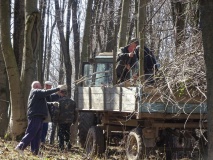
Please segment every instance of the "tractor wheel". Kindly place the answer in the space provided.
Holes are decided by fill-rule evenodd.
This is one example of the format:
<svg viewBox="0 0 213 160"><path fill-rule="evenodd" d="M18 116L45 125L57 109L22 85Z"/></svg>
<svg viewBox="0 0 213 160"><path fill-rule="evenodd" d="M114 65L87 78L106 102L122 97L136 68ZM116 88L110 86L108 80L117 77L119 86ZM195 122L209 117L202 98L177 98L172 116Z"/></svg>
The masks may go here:
<svg viewBox="0 0 213 160"><path fill-rule="evenodd" d="M95 115L94 113L86 112L81 112L79 115L79 119L78 132L79 142L82 148L86 147L85 146L86 137L89 129L90 129L90 127L95 125Z"/></svg>
<svg viewBox="0 0 213 160"><path fill-rule="evenodd" d="M126 155L128 160L141 160L142 158L142 139L141 134L142 136L142 132L141 128L136 128L131 131L130 132L127 138L126 149Z"/></svg>
<svg viewBox="0 0 213 160"><path fill-rule="evenodd" d="M105 152L104 137L102 128L101 128L97 126L92 126L89 130L88 132L86 141L85 146L86 153L89 158L91 158L98 155L98 156Z"/></svg>

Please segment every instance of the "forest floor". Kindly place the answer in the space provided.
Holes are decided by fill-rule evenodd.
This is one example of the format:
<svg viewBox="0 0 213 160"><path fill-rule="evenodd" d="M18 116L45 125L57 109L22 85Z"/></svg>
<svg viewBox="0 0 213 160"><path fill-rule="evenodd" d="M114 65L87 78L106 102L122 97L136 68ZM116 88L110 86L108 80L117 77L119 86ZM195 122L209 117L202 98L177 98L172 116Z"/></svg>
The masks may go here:
<svg viewBox="0 0 213 160"><path fill-rule="evenodd" d="M19 156L18 152L14 149L18 143L19 142L13 141L7 141L3 139L0 138L0 160L40 160L38 159L47 160L88 160L88 158L81 147L77 146L73 146L71 150L69 151L59 151L57 145L50 145L46 144L45 146L40 149L41 153L42 153L40 157L32 155L32 154L30 151L30 147L27 147L24 151L24 157L20 156ZM95 160L106 160L104 159L111 160L121 160L119 159L125 160L125 155L123 150L122 150L111 148L108 153L108 155L109 156L100 158L96 157L92 159Z"/></svg>
<svg viewBox="0 0 213 160"><path fill-rule="evenodd" d="M24 157L19 155L17 151L15 151L15 148L18 143L17 141L8 141L0 138L0 160L125 160L127 159L125 153L124 148L122 147L108 147L107 157L105 152L104 157L94 157L91 159L87 157L84 151L81 147L77 146L73 146L70 151L59 151L57 145L52 145L46 144L42 147L40 148L41 156L34 156L30 151L30 146L25 149L24 152ZM149 157L142 160L166 160L165 156L161 157L151 155L153 156ZM176 158L173 160L192 160L192 159L186 158ZM193 158L193 159L194 160L199 160L199 158Z"/></svg>

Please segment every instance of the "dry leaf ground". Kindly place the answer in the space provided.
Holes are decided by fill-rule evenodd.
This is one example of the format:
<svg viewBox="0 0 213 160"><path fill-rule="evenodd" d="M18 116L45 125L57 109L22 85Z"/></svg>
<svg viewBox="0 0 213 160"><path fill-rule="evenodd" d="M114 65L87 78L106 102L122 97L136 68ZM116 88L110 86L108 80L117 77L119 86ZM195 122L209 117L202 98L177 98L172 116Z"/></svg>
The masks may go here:
<svg viewBox="0 0 213 160"><path fill-rule="evenodd" d="M8 141L0 138L0 160L46 160L88 160L88 158L85 154L82 148L74 145L70 151L59 151L57 145L50 145L46 144L45 147L41 147L40 152L41 150L42 156L42 157L35 156L31 154L30 149L30 147L26 147L28 148L24 150L25 157L19 156L19 154L14 149L18 142L14 141ZM95 160L105 160L103 159L112 160L116 160L125 159L125 155L123 150L122 149L118 149L112 148L114 149L109 149L107 157L102 157L100 158L96 157L92 159Z"/></svg>

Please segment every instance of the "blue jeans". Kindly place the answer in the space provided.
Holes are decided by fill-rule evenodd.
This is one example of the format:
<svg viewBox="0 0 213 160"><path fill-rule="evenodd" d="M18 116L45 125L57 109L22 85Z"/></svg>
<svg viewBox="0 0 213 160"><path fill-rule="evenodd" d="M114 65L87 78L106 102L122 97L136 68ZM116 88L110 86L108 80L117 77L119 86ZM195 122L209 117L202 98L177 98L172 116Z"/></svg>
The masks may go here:
<svg viewBox="0 0 213 160"><path fill-rule="evenodd" d="M35 116L33 117L28 119L28 126L25 132L25 134L24 136L20 142L17 146L22 150L24 150L30 143L31 147L31 152L36 155L37 155L39 151L40 141L42 130L43 122L44 118L39 116Z"/></svg>

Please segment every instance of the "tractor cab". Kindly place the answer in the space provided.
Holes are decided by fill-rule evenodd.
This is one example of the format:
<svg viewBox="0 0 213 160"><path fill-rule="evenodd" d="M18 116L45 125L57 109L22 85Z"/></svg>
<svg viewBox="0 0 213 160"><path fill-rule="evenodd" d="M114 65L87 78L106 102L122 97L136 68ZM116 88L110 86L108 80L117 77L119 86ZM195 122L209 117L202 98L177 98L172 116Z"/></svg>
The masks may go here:
<svg viewBox="0 0 213 160"><path fill-rule="evenodd" d="M82 74L84 78L83 84L81 84L85 87L90 86L112 86L113 84L113 53L111 52L102 52L104 53L99 53L94 59L90 59L89 62L84 62L82 68Z"/></svg>

